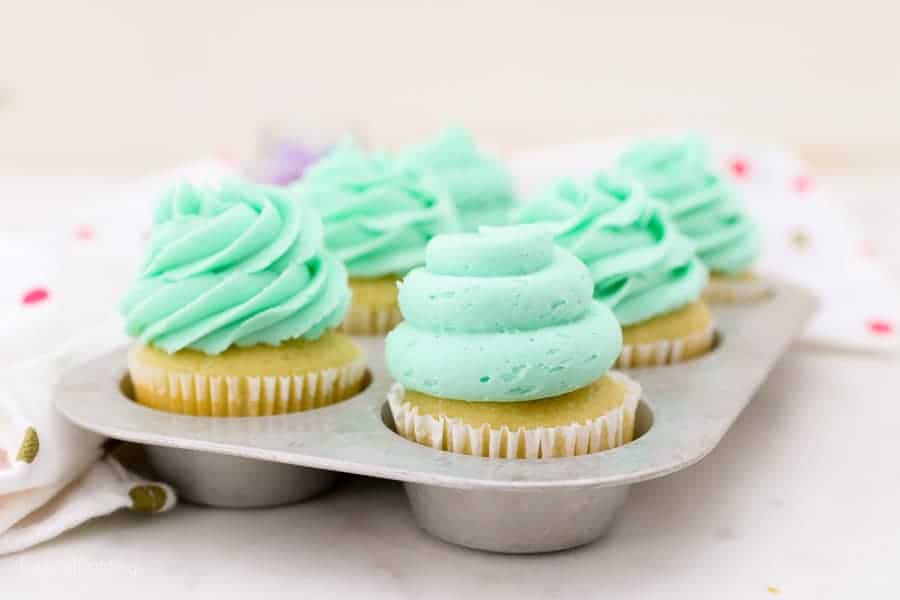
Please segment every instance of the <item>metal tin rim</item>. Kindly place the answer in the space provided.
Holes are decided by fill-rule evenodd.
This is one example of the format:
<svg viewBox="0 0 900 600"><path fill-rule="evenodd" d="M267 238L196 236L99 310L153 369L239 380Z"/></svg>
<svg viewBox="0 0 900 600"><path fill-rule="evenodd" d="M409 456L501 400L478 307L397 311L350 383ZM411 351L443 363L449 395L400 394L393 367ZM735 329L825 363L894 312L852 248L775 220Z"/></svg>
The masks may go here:
<svg viewBox="0 0 900 600"><path fill-rule="evenodd" d="M146 444L196 450L430 485L470 489L517 490L624 485L662 476L696 463L714 449L812 311L815 303L809 294L791 285L773 282L774 294L770 300L756 304L715 307L722 342L712 354L683 364L630 371L642 383L646 405L653 411L653 426L646 435L623 447L580 457L529 460L493 459L447 453L410 442L389 429L383 418L384 399L391 380L384 366L382 340L357 338L369 355L372 380L366 391L342 403L306 412L270 417L222 418L184 416L156 411L127 400L118 387L125 370L125 347L118 348L67 372L57 387L54 401L63 414L80 426L114 438Z"/></svg>

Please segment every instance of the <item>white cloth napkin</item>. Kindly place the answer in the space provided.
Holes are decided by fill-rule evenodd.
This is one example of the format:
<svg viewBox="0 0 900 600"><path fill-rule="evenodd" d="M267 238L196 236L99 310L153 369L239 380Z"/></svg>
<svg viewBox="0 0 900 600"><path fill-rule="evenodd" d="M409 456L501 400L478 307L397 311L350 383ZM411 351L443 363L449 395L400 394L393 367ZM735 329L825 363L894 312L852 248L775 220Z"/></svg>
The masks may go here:
<svg viewBox="0 0 900 600"><path fill-rule="evenodd" d="M104 438L76 427L63 418L54 408L52 400L54 386L63 370L92 354L92 349L82 344L63 345L55 354L0 370L0 555L15 552L48 540L85 521L126 507L145 512L163 512L175 505L175 494L168 485L147 481L128 472L112 457L102 458Z"/></svg>
<svg viewBox="0 0 900 600"><path fill-rule="evenodd" d="M900 343L900 310L897 287L874 258L871 248L848 226L846 218L829 197L828 190L812 177L810 167L785 150L770 146L749 144L718 135L709 135L715 163L728 174L743 197L747 208L760 222L763 232L763 252L756 267L760 272L796 282L817 294L821 308L805 330L804 341L839 349L870 351L894 351ZM619 139L534 149L515 155L509 164L521 192L525 197L560 176L586 177L597 170L610 167L622 149L635 140Z"/></svg>

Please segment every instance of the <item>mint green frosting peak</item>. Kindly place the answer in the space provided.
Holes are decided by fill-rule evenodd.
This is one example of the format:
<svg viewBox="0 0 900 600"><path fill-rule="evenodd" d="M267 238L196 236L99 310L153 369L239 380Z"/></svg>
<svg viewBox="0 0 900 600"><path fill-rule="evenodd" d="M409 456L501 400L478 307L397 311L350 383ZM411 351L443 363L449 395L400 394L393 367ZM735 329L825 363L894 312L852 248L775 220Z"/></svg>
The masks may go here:
<svg viewBox="0 0 900 600"><path fill-rule="evenodd" d="M526 401L562 394L588 385L608 370L617 358L622 346L621 328L608 308L592 299L593 282L587 269L576 257L554 244L552 234L545 226L482 227L479 232L438 236L428 244L425 267L412 270L400 286L399 301L405 320L387 336L386 344L387 365L394 378L410 389L438 397L469 401Z"/></svg>
<svg viewBox="0 0 900 600"><path fill-rule="evenodd" d="M401 162L416 169L429 171L445 186L457 208L465 231L475 231L479 225L499 225L510 223L510 214L516 205L516 197L510 175L502 163L481 153L477 148L470 133L462 128L445 129L437 139L429 143L411 147L401 154Z"/></svg>
<svg viewBox="0 0 900 600"><path fill-rule="evenodd" d="M316 208L323 218L325 232L325 245L344 262L352 277L376 277L395 274L402 275L424 262L425 247L429 240L439 233L457 231L460 227L457 213L449 196L441 184L430 175L402 165L395 159L383 154L366 152L352 143L343 143L312 167L294 189L302 202Z"/></svg>
<svg viewBox="0 0 900 600"><path fill-rule="evenodd" d="M146 259L135 283L120 304L129 335L171 353L188 347L211 355L219 354L231 346L275 345L292 338L315 339L341 322L350 300L346 270L337 258L323 249L321 221L315 212L282 189L231 180L216 187L198 187L184 182L167 191L156 205Z"/></svg>
<svg viewBox="0 0 900 600"><path fill-rule="evenodd" d="M640 142L621 155L617 165L622 171L640 180L651 195L663 202L672 218L681 231L696 243L698 255L713 272L736 273L747 270L759 255L761 242L758 226L746 213L733 187L711 165L706 146L696 135L679 139L659 139Z"/></svg>
<svg viewBox="0 0 900 600"><path fill-rule="evenodd" d="M570 179L562 179L539 194L524 206L517 218L524 223L546 223L554 233L557 243L570 251L585 263L591 274L594 298L610 307L623 326L634 324L677 309L699 298L708 278L707 269L695 256L693 244L668 221L661 206L649 198L639 184L599 174L586 184L578 184Z"/></svg>

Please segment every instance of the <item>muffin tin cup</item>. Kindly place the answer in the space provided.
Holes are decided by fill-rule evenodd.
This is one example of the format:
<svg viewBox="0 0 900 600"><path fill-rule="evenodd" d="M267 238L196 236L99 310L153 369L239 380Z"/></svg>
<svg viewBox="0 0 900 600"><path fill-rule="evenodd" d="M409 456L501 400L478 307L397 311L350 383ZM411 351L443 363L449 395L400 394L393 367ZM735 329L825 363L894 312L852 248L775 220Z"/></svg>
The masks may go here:
<svg viewBox="0 0 900 600"><path fill-rule="evenodd" d="M147 458L160 479L172 484L182 498L196 504L225 508L261 508L296 503L316 496L332 488L339 480L340 472L308 468L217 453L186 450L174 447L147 445L146 450Z"/></svg>
<svg viewBox="0 0 900 600"><path fill-rule="evenodd" d="M539 492L518 490L476 490L445 488L422 484L406 483L405 488L415 518L420 527L430 534L447 542L468 548L512 554L527 554L559 551L589 543L603 536L611 526L619 509L625 504L632 485L598 486L583 488L550 488Z"/></svg>
<svg viewBox="0 0 900 600"><path fill-rule="evenodd" d="M123 391L127 348L122 346L65 373L56 390L55 402L63 414L82 427L113 438L146 444L162 478L172 481L185 498L206 504L235 507L265 506L296 501L322 493L341 472L404 481L416 521L425 531L454 544L496 552L523 553L555 551L588 543L603 535L626 500L631 484L673 473L695 463L713 450L739 415L816 305L807 293L791 285L771 281L772 295L767 300L747 305L716 306L717 348L703 357L676 365L629 371L629 375L639 381L644 393L635 415L635 441L614 449L575 457L540 459L486 458L446 452L412 442L395 433L386 397L393 383L383 364L383 340L359 338L369 357L370 384L358 395L341 403L304 412L264 417L226 418L184 416L152 410L131 401Z"/></svg>

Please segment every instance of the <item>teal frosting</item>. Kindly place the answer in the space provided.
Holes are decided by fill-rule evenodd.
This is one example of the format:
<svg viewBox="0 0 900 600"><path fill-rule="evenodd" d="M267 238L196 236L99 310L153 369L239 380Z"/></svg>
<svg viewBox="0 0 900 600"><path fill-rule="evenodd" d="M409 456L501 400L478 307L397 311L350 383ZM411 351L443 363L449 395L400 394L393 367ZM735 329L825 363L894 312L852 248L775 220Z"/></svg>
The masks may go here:
<svg viewBox="0 0 900 600"><path fill-rule="evenodd" d="M189 347L214 356L231 346L276 345L291 338L315 339L341 322L350 300L346 269L334 255L323 250L321 221L315 212L282 189L230 180L218 187L198 187L185 183L170 189L156 205L152 234L146 258L138 278L120 305L130 335L170 353Z"/></svg>
<svg viewBox="0 0 900 600"><path fill-rule="evenodd" d="M295 189L302 201L316 207L324 222L326 247L337 254L353 277L375 277L394 274L402 275L424 262L425 246L431 238L440 233L460 230L458 217L452 202L441 184L428 175L400 164L397 160L382 154L369 153L346 141L311 168Z"/></svg>
<svg viewBox="0 0 900 600"><path fill-rule="evenodd" d="M711 168L707 148L701 139L693 135L680 139L662 139L640 142L629 149L619 158L618 168L641 181L651 195L662 201L678 228L696 243L698 255L712 271L733 274L747 270L759 255L761 242L758 226L745 212L735 190L720 173Z"/></svg>
<svg viewBox="0 0 900 600"><path fill-rule="evenodd" d="M427 247L425 267L413 270L400 285L399 302L405 320L386 337L386 357L389 371L405 387L438 397L470 401L526 401L562 394L588 385L607 371L618 357L622 345L621 328L608 308L591 299L593 283L589 271L575 256L553 244L552 232L541 226L518 226L494 228L482 227L480 232L437 236Z"/></svg>
<svg viewBox="0 0 900 600"><path fill-rule="evenodd" d="M469 132L459 128L448 128L433 142L409 148L400 155L400 160L416 169L430 171L445 186L457 208L464 230L473 231L480 225L500 225L509 223L511 212L516 206L516 197L510 175L502 163L479 152Z"/></svg>
<svg viewBox="0 0 900 600"><path fill-rule="evenodd" d="M604 174L598 174L588 183L580 185L569 179L562 179L539 194L524 206L517 219L524 223L547 223L555 234L557 243L572 252L586 264L592 276L594 298L609 306L624 327L677 309L697 299L708 281L707 269L694 253L694 246L665 216L662 207L647 196L640 184L622 179L614 179Z"/></svg>

